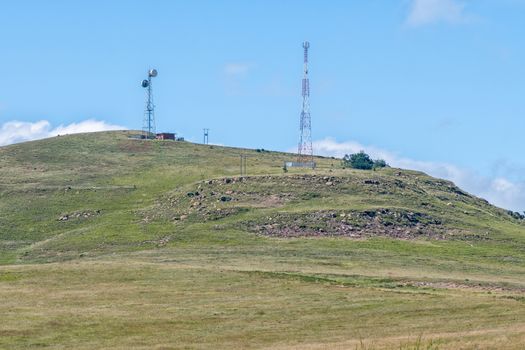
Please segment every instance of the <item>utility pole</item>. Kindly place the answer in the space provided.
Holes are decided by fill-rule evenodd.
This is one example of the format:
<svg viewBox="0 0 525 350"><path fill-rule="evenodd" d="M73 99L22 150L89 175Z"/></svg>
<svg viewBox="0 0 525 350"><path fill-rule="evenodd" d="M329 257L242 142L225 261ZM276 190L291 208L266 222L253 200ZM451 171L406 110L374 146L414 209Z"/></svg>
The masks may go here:
<svg viewBox="0 0 525 350"><path fill-rule="evenodd" d="M204 128L203 131L203 143L207 145L208 143L209 145L209 130L208 128Z"/></svg>
<svg viewBox="0 0 525 350"><path fill-rule="evenodd" d="M240 175L242 176L246 176L247 174L247 156L243 154L240 154Z"/></svg>

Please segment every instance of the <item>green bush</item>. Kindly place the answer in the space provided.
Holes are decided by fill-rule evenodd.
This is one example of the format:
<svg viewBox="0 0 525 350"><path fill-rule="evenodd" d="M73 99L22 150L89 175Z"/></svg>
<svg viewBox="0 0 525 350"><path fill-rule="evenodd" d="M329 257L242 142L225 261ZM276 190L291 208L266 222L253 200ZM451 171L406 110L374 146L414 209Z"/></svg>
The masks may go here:
<svg viewBox="0 0 525 350"><path fill-rule="evenodd" d="M348 167L356 169L367 170L382 168L389 166L384 160L380 159L373 161L370 156L363 151L359 151L361 152L353 154L343 156L343 167Z"/></svg>
<svg viewBox="0 0 525 350"><path fill-rule="evenodd" d="M388 165L385 160L381 159L377 159L379 160L375 160L374 163L373 168L376 169L381 168L388 167Z"/></svg>

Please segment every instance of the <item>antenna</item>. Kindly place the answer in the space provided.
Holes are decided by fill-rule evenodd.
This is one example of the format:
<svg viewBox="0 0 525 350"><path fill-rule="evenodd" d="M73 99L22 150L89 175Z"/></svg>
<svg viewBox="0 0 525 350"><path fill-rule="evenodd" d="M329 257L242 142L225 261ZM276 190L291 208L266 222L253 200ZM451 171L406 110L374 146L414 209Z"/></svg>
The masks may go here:
<svg viewBox="0 0 525 350"><path fill-rule="evenodd" d="M298 148L298 163L313 163L313 151L311 133L311 126L310 103L309 101L310 93L308 70L308 53L310 45L308 41L303 42L304 56L304 74L302 82L302 96L303 100L302 105L302 109L300 119L300 138Z"/></svg>
<svg viewBox="0 0 525 350"><path fill-rule="evenodd" d="M150 69L148 72L148 79L142 81L141 86L146 89L146 109L145 107L143 126L142 130L143 138L147 139L151 138L155 138L156 134L155 117L154 111L155 107L153 102L152 87L152 78L157 77L158 73L156 69Z"/></svg>

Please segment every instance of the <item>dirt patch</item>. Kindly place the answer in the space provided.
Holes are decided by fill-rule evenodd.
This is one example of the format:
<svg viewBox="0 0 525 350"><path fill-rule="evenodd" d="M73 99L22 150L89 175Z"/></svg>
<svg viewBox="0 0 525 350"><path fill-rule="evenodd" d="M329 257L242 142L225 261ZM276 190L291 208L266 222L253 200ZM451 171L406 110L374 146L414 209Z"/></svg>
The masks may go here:
<svg viewBox="0 0 525 350"><path fill-rule="evenodd" d="M478 283L479 284L471 283L443 282L428 282L418 281L416 282L409 282L403 283L404 286L424 288L443 289L471 289L487 291L492 292L514 292L525 293L525 288L521 287L495 285Z"/></svg>

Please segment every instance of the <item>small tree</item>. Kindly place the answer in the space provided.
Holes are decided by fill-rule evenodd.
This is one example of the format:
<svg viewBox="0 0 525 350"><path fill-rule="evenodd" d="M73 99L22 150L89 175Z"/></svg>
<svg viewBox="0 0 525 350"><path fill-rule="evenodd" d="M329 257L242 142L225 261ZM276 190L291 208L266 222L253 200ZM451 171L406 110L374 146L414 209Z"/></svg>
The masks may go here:
<svg viewBox="0 0 525 350"><path fill-rule="evenodd" d="M389 167L385 160L379 159L375 161L370 158L370 156L363 151L361 151L358 153L343 156L343 166L352 168L356 169L367 170Z"/></svg>
<svg viewBox="0 0 525 350"><path fill-rule="evenodd" d="M352 168L356 169L369 170L373 168L374 162L370 157L370 156L363 151L361 151L358 153L349 155L345 155L343 159L343 164Z"/></svg>
<svg viewBox="0 0 525 350"><path fill-rule="evenodd" d="M388 165L385 160L381 159L377 159L379 160L375 160L374 163L373 168L376 169L388 167Z"/></svg>

